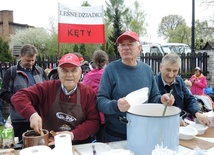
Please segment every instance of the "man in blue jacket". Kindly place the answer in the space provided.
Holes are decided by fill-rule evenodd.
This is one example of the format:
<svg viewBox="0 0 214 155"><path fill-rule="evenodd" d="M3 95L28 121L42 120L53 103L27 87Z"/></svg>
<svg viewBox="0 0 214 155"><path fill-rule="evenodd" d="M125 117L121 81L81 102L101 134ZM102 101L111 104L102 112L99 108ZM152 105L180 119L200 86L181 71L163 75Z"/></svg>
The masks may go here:
<svg viewBox="0 0 214 155"><path fill-rule="evenodd" d="M175 53L171 53L164 56L160 65L160 71L155 77L159 90L161 94L164 94L168 92L172 89L173 89L172 95L173 93L175 100L175 101L173 105L179 107L181 110L186 112L197 118L200 123L205 125L209 125L210 121L207 116L203 115L203 114L200 110L200 108L195 98L189 91L183 80L180 76L177 75L179 71L181 64L181 60L179 56Z"/></svg>

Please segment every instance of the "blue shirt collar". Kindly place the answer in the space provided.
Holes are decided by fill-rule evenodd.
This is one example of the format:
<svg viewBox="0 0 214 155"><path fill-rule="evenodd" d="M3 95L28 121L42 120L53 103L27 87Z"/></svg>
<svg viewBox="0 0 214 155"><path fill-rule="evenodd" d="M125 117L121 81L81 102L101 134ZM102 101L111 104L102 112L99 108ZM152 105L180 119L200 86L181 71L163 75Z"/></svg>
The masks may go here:
<svg viewBox="0 0 214 155"><path fill-rule="evenodd" d="M68 92L62 83L61 82L61 87L65 95L70 95L74 93L77 88L77 84L76 87L74 89Z"/></svg>

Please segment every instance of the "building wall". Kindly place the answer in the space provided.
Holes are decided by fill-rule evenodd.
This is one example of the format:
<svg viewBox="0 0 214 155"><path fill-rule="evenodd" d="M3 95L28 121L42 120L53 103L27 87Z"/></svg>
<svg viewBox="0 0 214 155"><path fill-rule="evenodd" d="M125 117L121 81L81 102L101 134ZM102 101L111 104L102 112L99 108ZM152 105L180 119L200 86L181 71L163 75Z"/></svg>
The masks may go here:
<svg viewBox="0 0 214 155"><path fill-rule="evenodd" d="M24 24L14 23L13 20L13 11L7 10L1 10L0 13L0 37L1 37L5 40L10 42L10 35L16 34L15 33L19 30L23 30L27 28L35 28L32 26L28 26L30 25Z"/></svg>
<svg viewBox="0 0 214 155"><path fill-rule="evenodd" d="M14 34L13 28L10 25L10 23L13 23L13 11L7 10L4 10L0 11L0 36L5 40L9 41L9 38L10 34Z"/></svg>

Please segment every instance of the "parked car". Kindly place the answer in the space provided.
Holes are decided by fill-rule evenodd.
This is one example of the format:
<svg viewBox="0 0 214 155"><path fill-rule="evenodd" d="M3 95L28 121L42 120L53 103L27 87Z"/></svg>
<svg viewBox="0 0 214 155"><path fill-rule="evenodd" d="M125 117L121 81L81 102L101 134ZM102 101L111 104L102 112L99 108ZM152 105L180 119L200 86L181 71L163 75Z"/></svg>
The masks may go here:
<svg viewBox="0 0 214 155"><path fill-rule="evenodd" d="M151 43L149 44L143 44L142 47L142 53L154 53L158 54L159 53L163 55L166 53L174 52L179 54L186 53L184 54L189 53L191 52L191 51L190 47L186 44L182 43L169 43L163 44Z"/></svg>
<svg viewBox="0 0 214 155"><path fill-rule="evenodd" d="M162 44L161 47L164 48L168 48L172 51L170 52L174 52L179 54L186 53L184 54L191 53L191 49L187 44L181 43L165 43L167 44Z"/></svg>
<svg viewBox="0 0 214 155"><path fill-rule="evenodd" d="M160 54L164 55L164 53L170 53L170 48L168 47L164 47L160 44L154 43L149 43L151 44L146 44L142 45L142 49L143 49L142 53L153 53Z"/></svg>

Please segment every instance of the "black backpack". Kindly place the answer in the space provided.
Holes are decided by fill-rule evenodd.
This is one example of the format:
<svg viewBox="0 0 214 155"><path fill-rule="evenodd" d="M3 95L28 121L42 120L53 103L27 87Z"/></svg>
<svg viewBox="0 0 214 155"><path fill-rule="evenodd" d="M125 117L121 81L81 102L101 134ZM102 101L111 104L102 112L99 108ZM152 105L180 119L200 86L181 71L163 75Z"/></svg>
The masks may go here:
<svg viewBox="0 0 214 155"><path fill-rule="evenodd" d="M12 66L10 70L11 72L11 78L14 83L15 76L16 78L17 65L13 66ZM44 73L42 69L40 67L36 66L35 66L38 71L43 75ZM40 116L40 113L39 106L35 105L34 106L35 110L37 111Z"/></svg>
<svg viewBox="0 0 214 155"><path fill-rule="evenodd" d="M12 80L14 80L16 76L17 66L17 65L13 66L12 66L10 70L11 72L11 76ZM35 66L38 71L43 75L44 72L43 71L40 67L36 66Z"/></svg>
<svg viewBox="0 0 214 155"><path fill-rule="evenodd" d="M48 75L49 80L52 80L59 79L57 69L57 67L56 67L52 69Z"/></svg>

